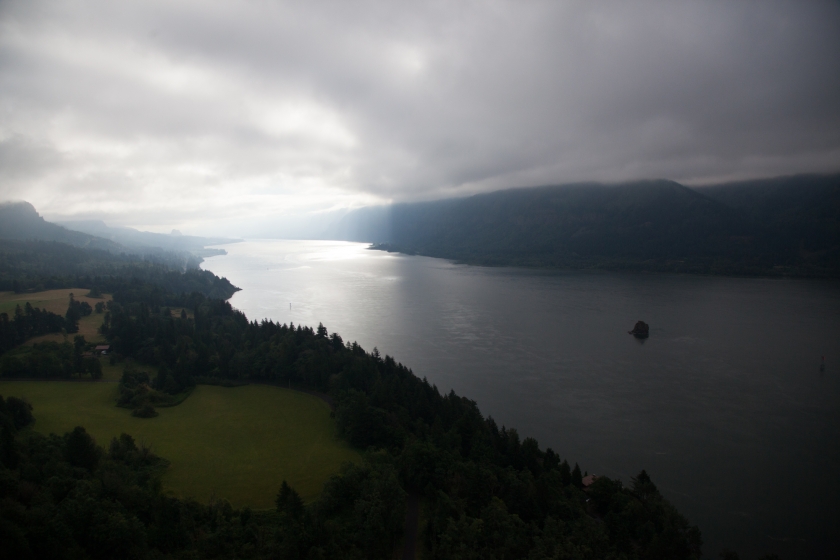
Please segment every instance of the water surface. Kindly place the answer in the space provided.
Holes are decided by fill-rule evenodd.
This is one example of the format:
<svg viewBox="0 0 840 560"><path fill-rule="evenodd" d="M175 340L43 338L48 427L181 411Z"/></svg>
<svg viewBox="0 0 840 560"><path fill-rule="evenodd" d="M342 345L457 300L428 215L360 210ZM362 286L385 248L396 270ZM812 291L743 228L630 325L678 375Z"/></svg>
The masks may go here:
<svg viewBox="0 0 840 560"><path fill-rule="evenodd" d="M207 259L203 266L242 288L230 301L250 318L316 326L320 322L346 339L391 355L446 392L452 389L476 401L484 414L537 440L586 470L626 481L645 468L666 497L703 532L705 557L716 558L724 546L737 550L745 560L773 550L784 558L829 558L840 546L840 354L840 283L828 281L748 279L673 275L566 272L462 266L438 259L369 251L364 244L327 241L264 240L224 246L230 254ZM651 336L643 344L626 333L640 318L651 325ZM826 356L826 371L819 372L820 356Z"/></svg>

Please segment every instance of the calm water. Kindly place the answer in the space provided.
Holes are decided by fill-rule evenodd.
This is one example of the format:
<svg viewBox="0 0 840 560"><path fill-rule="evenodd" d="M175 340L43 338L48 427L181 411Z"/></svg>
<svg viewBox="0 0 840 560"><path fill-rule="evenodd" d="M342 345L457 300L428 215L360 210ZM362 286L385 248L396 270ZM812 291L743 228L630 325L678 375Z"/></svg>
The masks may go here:
<svg viewBox="0 0 840 560"><path fill-rule="evenodd" d="M645 467L661 490L703 532L705 557L716 558L725 545L738 551L745 560L773 550L785 558L828 558L840 547L840 282L715 278L669 275L609 274L470 267L424 257L412 257L367 250L362 243L268 240L224 246L230 254L208 259L203 266L242 288L230 301L252 318L315 326L321 321L330 331L395 357L444 391L453 390L476 401L484 414L539 441L588 471L628 480ZM640 318L651 325L651 337L642 344L626 333ZM818 370L823 354L827 365L824 374Z"/></svg>

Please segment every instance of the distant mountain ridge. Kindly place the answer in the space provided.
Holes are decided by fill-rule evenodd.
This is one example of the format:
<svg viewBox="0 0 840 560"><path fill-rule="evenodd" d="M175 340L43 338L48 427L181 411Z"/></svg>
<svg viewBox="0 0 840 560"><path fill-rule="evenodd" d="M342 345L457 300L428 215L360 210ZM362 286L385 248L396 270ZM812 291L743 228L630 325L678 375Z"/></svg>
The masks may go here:
<svg viewBox="0 0 840 560"><path fill-rule="evenodd" d="M90 234L71 230L49 222L39 215L33 205L27 202L0 203L0 291L11 290L17 292L84 286L127 286L127 281L151 282L177 293L199 292L209 297L228 298L238 289L225 278L219 278L210 272L198 269L201 259L195 251L171 250L155 246L128 246Z"/></svg>
<svg viewBox="0 0 840 560"><path fill-rule="evenodd" d="M474 264L641 270L733 274L840 276L840 175L809 175L690 188L668 180L637 181L619 184L584 183L503 190L465 198L359 209L346 215L326 233L328 237L377 243L376 248L451 259Z"/></svg>
<svg viewBox="0 0 840 560"><path fill-rule="evenodd" d="M127 252L126 248L116 242L93 235L68 229L59 225L48 222L40 216L33 205L25 201L0 203L0 239L55 241L79 247L104 250L111 252Z"/></svg>
<svg viewBox="0 0 840 560"><path fill-rule="evenodd" d="M177 255L190 266L197 266L202 257L225 253L223 249L205 248L209 245L217 245L237 242L242 240L218 237L211 238L185 235L178 233L170 235L139 231L131 228L107 226L103 221L94 220L53 223L46 221L28 201L0 202L0 239L43 241L54 241L79 247L102 250L114 253L124 253L142 255L159 255L172 252L167 258Z"/></svg>
<svg viewBox="0 0 840 560"><path fill-rule="evenodd" d="M168 250L187 251L204 253L206 246L227 244L239 242L242 240L219 237L205 237L184 235L174 230L172 234L164 234L142 231L127 227L108 226L103 220L73 220L56 222L69 229L82 232L110 240L125 246L141 248L156 247ZM207 250L209 254L224 252L219 250Z"/></svg>

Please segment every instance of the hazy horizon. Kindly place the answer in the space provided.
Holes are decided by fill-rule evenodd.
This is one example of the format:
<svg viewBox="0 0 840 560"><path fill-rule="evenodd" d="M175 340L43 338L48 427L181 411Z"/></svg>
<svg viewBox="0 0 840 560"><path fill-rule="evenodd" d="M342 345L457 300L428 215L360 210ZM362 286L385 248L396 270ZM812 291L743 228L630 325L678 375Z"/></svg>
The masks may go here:
<svg viewBox="0 0 840 560"><path fill-rule="evenodd" d="M314 3L80 2L52 3L11 1L0 4L0 197L30 201L48 220L100 219L111 225L167 233L173 229L196 235L270 236L309 216L364 206L462 196L506 188L588 181L611 182L663 178L690 185L804 173L840 172L840 4L833 2L606 2L534 2Z"/></svg>

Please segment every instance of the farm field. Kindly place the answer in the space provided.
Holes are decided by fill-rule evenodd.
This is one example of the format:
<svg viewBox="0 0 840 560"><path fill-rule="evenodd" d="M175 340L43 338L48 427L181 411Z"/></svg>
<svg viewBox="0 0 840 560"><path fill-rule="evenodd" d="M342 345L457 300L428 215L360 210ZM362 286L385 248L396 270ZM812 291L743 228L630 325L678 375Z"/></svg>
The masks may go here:
<svg viewBox="0 0 840 560"><path fill-rule="evenodd" d="M314 499L321 491L324 483L344 462L361 460L359 454L336 436L328 405L314 396L278 387L255 385L231 388L198 385L187 400L178 406L158 409L159 417L148 419L133 418L130 411L115 406L117 384L105 382L0 381L0 395L24 397L33 405L36 422L33 429L41 433L64 433L79 425L84 426L102 447L107 447L110 439L124 432L151 447L152 451L172 462L163 478L164 489L180 497L191 497L206 503L211 497L228 499L234 507L270 508L284 478L308 501Z"/></svg>
<svg viewBox="0 0 840 560"><path fill-rule="evenodd" d="M0 313L7 313L11 319L17 305L24 306L27 301L33 306L64 316L68 308L69 294L73 293L76 301L85 301L93 307L100 301L106 302L112 300L111 295L105 293L99 298L86 297L90 290L86 288L70 288L31 293L0 292ZM89 316L80 318L78 334L83 335L88 342L104 342L104 338L99 334L98 330L104 320L104 314L93 313ZM32 338L25 343L29 345L48 340L62 343L66 339L61 333L55 333ZM72 343L72 335L68 340Z"/></svg>

